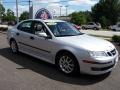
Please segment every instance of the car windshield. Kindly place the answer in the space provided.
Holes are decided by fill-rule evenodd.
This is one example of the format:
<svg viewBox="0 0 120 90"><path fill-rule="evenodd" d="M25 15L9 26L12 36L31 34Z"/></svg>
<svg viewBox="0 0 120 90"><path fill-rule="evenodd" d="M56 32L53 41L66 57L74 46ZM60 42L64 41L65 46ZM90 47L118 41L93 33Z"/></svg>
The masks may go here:
<svg viewBox="0 0 120 90"><path fill-rule="evenodd" d="M100 23L96 23L96 25L101 26Z"/></svg>
<svg viewBox="0 0 120 90"><path fill-rule="evenodd" d="M67 22L46 22L47 25L50 29L53 34L57 37L71 36L81 35L84 33L82 33L75 28L74 29L73 25Z"/></svg>

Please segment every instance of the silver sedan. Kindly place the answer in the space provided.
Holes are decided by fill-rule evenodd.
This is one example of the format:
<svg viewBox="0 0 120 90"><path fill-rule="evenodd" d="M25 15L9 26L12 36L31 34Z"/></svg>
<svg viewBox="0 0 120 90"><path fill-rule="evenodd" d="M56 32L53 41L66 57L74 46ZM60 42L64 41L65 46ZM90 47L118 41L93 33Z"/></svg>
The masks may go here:
<svg viewBox="0 0 120 90"><path fill-rule="evenodd" d="M71 75L79 72L85 73L87 74L98 75L110 72L117 63L118 59L118 52L114 46L114 45L107 41L101 39L86 35L87 34L82 33L74 28L71 24L64 21L58 20L27 20L20 23L11 29L8 30L7 37L9 43L12 51L14 53L22 52L47 62L54 64L58 65L57 66L63 73Z"/></svg>

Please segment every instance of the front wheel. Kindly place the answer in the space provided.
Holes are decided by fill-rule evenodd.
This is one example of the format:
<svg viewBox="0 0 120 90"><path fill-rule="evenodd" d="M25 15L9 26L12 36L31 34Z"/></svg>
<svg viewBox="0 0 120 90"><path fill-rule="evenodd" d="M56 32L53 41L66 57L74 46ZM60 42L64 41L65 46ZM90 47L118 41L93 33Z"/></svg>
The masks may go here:
<svg viewBox="0 0 120 90"><path fill-rule="evenodd" d="M13 41L10 41L10 47L13 53L18 53L18 48L17 44L15 40L11 40Z"/></svg>
<svg viewBox="0 0 120 90"><path fill-rule="evenodd" d="M82 28L83 30L87 30L87 28L83 27Z"/></svg>
<svg viewBox="0 0 120 90"><path fill-rule="evenodd" d="M72 54L68 53L62 53L58 56L57 61L57 65L60 70L65 74L70 75L77 74L75 73L79 72L79 67L78 63L76 59Z"/></svg>
<svg viewBox="0 0 120 90"><path fill-rule="evenodd" d="M113 29L113 31L116 31L116 29Z"/></svg>

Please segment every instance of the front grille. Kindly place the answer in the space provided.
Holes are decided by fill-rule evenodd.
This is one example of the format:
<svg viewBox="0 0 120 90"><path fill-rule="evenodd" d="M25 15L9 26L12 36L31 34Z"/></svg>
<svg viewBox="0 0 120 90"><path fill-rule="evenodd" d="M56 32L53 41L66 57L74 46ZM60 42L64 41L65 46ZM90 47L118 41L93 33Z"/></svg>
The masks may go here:
<svg viewBox="0 0 120 90"><path fill-rule="evenodd" d="M108 52L106 53L110 56L112 56L112 53Z"/></svg>
<svg viewBox="0 0 120 90"><path fill-rule="evenodd" d="M115 49L110 52L114 55L112 56L116 55L116 50Z"/></svg>
<svg viewBox="0 0 120 90"><path fill-rule="evenodd" d="M112 56L116 55L116 50L115 49L109 52L107 52L108 56Z"/></svg>

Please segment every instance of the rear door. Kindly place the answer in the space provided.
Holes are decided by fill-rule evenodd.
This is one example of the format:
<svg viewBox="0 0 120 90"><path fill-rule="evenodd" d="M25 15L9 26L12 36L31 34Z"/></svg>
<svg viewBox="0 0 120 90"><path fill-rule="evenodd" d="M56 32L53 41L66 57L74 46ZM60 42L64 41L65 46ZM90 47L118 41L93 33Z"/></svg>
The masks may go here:
<svg viewBox="0 0 120 90"><path fill-rule="evenodd" d="M33 35L32 37L33 33L32 28L33 21L26 21L22 23L17 27L18 31L16 33L16 37L19 48L20 51L27 52L32 52L32 50L30 46L32 46L30 44L32 43L30 43L32 39L33 41Z"/></svg>
<svg viewBox="0 0 120 90"><path fill-rule="evenodd" d="M88 27L89 29L93 29L95 25L93 24L95 23L89 23Z"/></svg>

